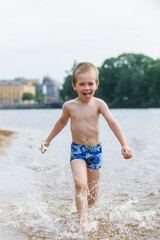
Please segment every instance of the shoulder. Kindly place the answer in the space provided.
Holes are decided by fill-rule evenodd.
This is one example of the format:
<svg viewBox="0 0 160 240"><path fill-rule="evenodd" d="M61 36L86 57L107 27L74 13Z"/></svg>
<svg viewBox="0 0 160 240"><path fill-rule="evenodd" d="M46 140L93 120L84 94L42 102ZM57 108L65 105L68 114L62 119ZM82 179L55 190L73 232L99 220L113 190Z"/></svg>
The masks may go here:
<svg viewBox="0 0 160 240"><path fill-rule="evenodd" d="M68 101L63 104L63 108L68 108L74 105L75 104L75 100L70 100Z"/></svg>
<svg viewBox="0 0 160 240"><path fill-rule="evenodd" d="M104 115L109 113L109 109L107 104L104 100L97 98L95 98L96 103L98 108L99 113L103 115L104 117Z"/></svg>
<svg viewBox="0 0 160 240"><path fill-rule="evenodd" d="M64 103L62 109L63 107L63 111L70 111L72 109L76 102L75 100L70 100Z"/></svg>
<svg viewBox="0 0 160 240"><path fill-rule="evenodd" d="M95 103L98 104L99 107L108 107L106 102L103 100L99 98L95 98Z"/></svg>

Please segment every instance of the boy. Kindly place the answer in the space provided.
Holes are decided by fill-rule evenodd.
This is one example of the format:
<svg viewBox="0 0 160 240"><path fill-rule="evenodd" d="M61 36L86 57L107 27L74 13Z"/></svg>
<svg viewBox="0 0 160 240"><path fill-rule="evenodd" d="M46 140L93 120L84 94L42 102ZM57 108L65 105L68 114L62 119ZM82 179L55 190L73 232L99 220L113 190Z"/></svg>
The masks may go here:
<svg viewBox="0 0 160 240"><path fill-rule="evenodd" d="M120 127L109 110L106 103L102 100L94 97L94 94L99 85L98 70L93 64L86 62L82 62L75 67L73 71L72 85L74 90L78 92L78 97L75 99L64 103L62 115L55 125L45 142L41 147L42 154L44 153L52 140L66 125L70 117L71 132L72 134L71 155L70 162L75 184L75 198L78 215L79 215L80 225L77 230L85 229L88 225L87 216L87 209L94 204L98 197L98 182L100 178L99 170L102 165L102 147L100 142L99 123L100 114L102 114L105 119L119 141L122 147L121 152L125 159L128 159L132 157L132 153L128 146L124 135Z"/></svg>

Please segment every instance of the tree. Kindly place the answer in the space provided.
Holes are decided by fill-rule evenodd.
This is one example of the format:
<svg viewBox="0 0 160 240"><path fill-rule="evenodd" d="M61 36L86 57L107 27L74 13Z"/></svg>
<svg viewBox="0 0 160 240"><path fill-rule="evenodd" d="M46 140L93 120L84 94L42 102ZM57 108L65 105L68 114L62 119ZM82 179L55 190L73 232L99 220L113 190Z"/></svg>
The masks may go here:
<svg viewBox="0 0 160 240"><path fill-rule="evenodd" d="M75 98L77 95L76 91L73 90L72 83L72 75L68 75L65 79L63 86L63 88L60 92L60 95L63 100L69 100Z"/></svg>
<svg viewBox="0 0 160 240"><path fill-rule="evenodd" d="M115 58L110 58L105 60L101 67L99 67L99 79L100 83L95 95L96 96L101 98L107 102L110 107L160 107L160 60L154 60L151 58L142 54L137 54L131 53L125 54L125 53ZM77 96L71 85L72 81L72 72L68 71L63 86L63 90L61 91L61 95L62 99L67 100L74 98Z"/></svg>
<svg viewBox="0 0 160 240"><path fill-rule="evenodd" d="M44 96L41 91L40 91L36 89L35 101L40 102L44 100Z"/></svg>
<svg viewBox="0 0 160 240"><path fill-rule="evenodd" d="M75 61L71 70L70 71L66 71L67 75L68 74L65 78L64 81L63 88L60 92L60 97L64 100L69 100L74 98L78 96L77 95L76 91L73 90L72 83L72 72L76 64L76 61Z"/></svg>
<svg viewBox="0 0 160 240"><path fill-rule="evenodd" d="M34 98L33 94L32 94L28 92L27 92L23 94L22 98L23 102L25 100L33 100Z"/></svg>
<svg viewBox="0 0 160 240"><path fill-rule="evenodd" d="M114 101L115 97L114 95L116 86L117 86L118 77L117 73L117 69L116 69L114 64L116 60L115 58L111 58L106 60L105 60L101 67L99 69L99 81L100 83L98 89L96 93L96 97L97 96L101 98L107 102L111 102Z"/></svg>
<svg viewBox="0 0 160 240"><path fill-rule="evenodd" d="M160 107L160 60L158 60L154 62L154 64L149 67L146 75L146 79L148 83L149 89L149 102L148 106L150 106L154 105L156 107Z"/></svg>
<svg viewBox="0 0 160 240"><path fill-rule="evenodd" d="M107 59L105 61L100 69L100 84L99 88L100 90L101 96L104 100L108 100L110 106L119 107L141 107L148 99L148 84L145 80L145 77L148 67L155 61L151 58L142 54L123 54L115 58Z"/></svg>

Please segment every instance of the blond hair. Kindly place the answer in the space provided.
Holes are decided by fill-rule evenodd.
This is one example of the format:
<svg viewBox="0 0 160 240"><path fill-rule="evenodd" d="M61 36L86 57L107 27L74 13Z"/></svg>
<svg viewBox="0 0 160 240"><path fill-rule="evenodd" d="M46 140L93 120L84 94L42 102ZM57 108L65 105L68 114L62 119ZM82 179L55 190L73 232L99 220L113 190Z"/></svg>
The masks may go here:
<svg viewBox="0 0 160 240"><path fill-rule="evenodd" d="M92 63L88 62L82 62L78 64L77 64L73 70L72 81L72 82L75 86L77 80L77 78L76 80L78 74L87 73L87 72L89 73L94 72L95 74L95 82L98 83L99 83L99 72L98 70Z"/></svg>

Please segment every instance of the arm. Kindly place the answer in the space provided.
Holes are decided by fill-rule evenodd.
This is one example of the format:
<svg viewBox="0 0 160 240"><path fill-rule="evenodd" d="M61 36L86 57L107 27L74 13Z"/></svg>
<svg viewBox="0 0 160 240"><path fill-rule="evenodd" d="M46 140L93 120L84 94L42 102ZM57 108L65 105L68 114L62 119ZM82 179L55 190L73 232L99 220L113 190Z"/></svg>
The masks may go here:
<svg viewBox="0 0 160 240"><path fill-rule="evenodd" d="M69 117L69 113L65 103L63 106L63 111L61 116L57 122L56 123L54 127L49 135L45 141L44 146L42 144L40 149L41 151L43 154L47 149L47 148L50 144L50 143L57 134L65 127L68 122L70 115Z"/></svg>
<svg viewBox="0 0 160 240"><path fill-rule="evenodd" d="M109 109L107 105L104 101L101 101L100 104L100 112L103 116L107 122L109 126L119 141L122 147L122 148L121 152L124 157L124 158L128 159L132 157L132 153L127 144L127 142L122 130L117 122L114 118Z"/></svg>

